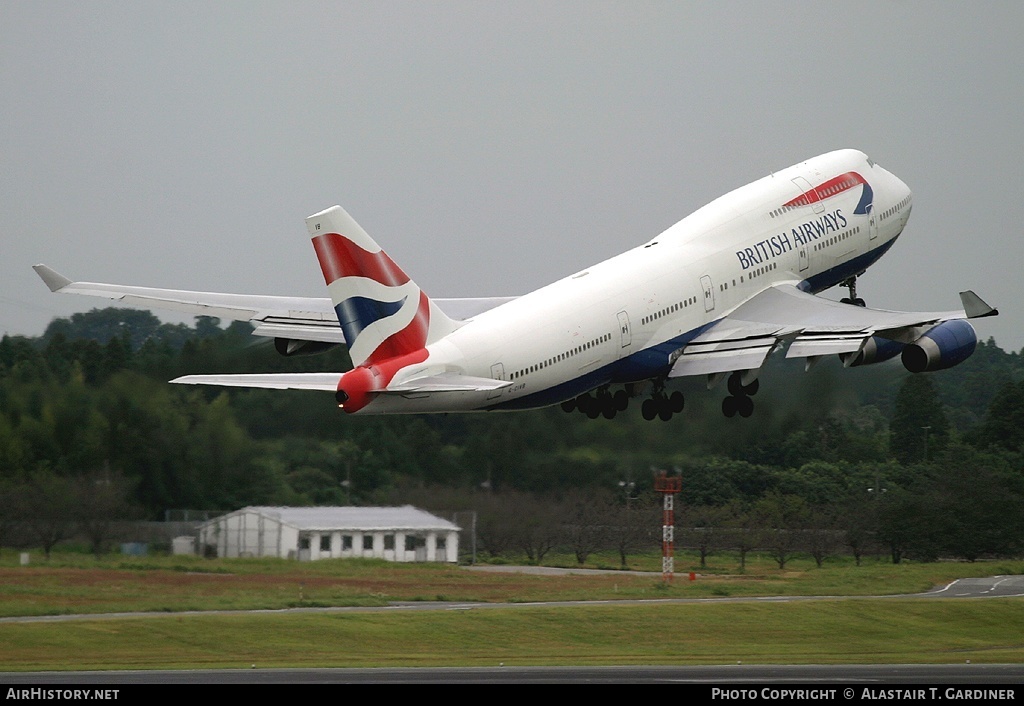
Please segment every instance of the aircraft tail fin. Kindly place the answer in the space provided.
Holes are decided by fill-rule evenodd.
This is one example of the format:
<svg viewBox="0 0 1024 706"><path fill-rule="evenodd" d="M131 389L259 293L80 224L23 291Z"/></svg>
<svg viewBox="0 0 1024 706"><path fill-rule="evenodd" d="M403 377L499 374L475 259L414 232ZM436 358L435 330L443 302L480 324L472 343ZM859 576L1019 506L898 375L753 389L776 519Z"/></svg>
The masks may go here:
<svg viewBox="0 0 1024 706"><path fill-rule="evenodd" d="M445 315L343 208L335 206L306 218L307 227L354 365L371 364L419 350L453 332L460 325Z"/></svg>

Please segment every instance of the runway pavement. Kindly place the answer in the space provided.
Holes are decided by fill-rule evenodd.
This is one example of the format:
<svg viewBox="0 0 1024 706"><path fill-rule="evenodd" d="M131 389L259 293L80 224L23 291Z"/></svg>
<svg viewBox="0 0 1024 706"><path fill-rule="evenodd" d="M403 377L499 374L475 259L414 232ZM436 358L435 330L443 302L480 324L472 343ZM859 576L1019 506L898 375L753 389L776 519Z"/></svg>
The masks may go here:
<svg viewBox="0 0 1024 706"><path fill-rule="evenodd" d="M127 685L130 696L132 685L173 684L178 685L363 684L642 684L668 683L701 687L708 693L715 684L741 686L757 694L754 699L774 700L771 693L760 693L765 685L798 684L833 690L832 696L822 695L825 700L864 699L864 690L881 684L930 685L940 688L940 698L950 698L943 693L950 684L991 685L1011 685L1024 683L1024 665L986 664L918 665L740 665L701 666L515 667L334 669L216 670L75 672L0 673L0 684L45 685L64 687L71 685ZM1015 689L1010 701L1024 694L1022 687Z"/></svg>

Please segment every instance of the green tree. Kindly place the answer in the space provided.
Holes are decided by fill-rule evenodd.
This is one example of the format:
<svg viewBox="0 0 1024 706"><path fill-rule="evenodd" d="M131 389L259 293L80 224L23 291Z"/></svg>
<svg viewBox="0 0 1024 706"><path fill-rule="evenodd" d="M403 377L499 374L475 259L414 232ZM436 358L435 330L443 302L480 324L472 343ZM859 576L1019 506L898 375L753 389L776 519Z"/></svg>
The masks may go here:
<svg viewBox="0 0 1024 706"><path fill-rule="evenodd" d="M77 313L68 318L57 318L51 321L42 337L43 341L47 342L58 335L67 340L80 339L91 339L105 346L113 338L126 338L130 348L137 349L148 339L154 336L161 326L159 319L151 311L123 308L108 307L101 309L95 308L86 313Z"/></svg>
<svg viewBox="0 0 1024 706"><path fill-rule="evenodd" d="M117 527L120 522L136 519L141 516L141 509L134 502L134 490L137 483L124 477L121 473L106 467L102 469L83 474L75 478L72 485L75 507L74 515L79 530L89 541L91 550L98 559L108 545L117 535Z"/></svg>
<svg viewBox="0 0 1024 706"><path fill-rule="evenodd" d="M1011 460L1004 455L980 452L966 445L951 444L934 468L926 497L932 500L933 525L937 530L936 542L942 553L972 561L985 556L1010 556L1024 547L1024 476L1017 469L1018 459Z"/></svg>
<svg viewBox="0 0 1024 706"><path fill-rule="evenodd" d="M949 424L931 379L927 374L915 374L906 377L897 395L894 412L890 425L890 454L904 465L922 461L941 451L949 436Z"/></svg>
<svg viewBox="0 0 1024 706"><path fill-rule="evenodd" d="M808 528L810 520L810 509L805 501L798 496L784 494L776 490L768 493L754 504L753 513L761 538L760 542L768 551L776 562L780 570L785 568L786 563L801 548L803 533Z"/></svg>
<svg viewBox="0 0 1024 706"><path fill-rule="evenodd" d="M760 519L749 506L738 499L734 499L725 506L726 514L724 524L727 531L728 545L735 549L739 554L740 562L740 572L745 571L746 556L760 545L760 535L762 527L760 523Z"/></svg>
<svg viewBox="0 0 1024 706"><path fill-rule="evenodd" d="M979 447L994 447L1020 453L1024 451L1024 381L1019 382L1008 382L1001 387L987 410L983 424L969 437Z"/></svg>
<svg viewBox="0 0 1024 706"><path fill-rule="evenodd" d="M53 547L71 534L75 527L76 504L73 483L70 478L58 475L48 468L41 466L34 470L15 492L18 517L29 529L33 537L43 549L46 560L50 558Z"/></svg>
<svg viewBox="0 0 1024 706"><path fill-rule="evenodd" d="M693 549L698 552L700 568L704 569L707 565L707 558L714 552L720 549L725 541L725 527L729 518L729 509L724 506L686 506L680 514L682 525L677 535L680 540L680 545Z"/></svg>

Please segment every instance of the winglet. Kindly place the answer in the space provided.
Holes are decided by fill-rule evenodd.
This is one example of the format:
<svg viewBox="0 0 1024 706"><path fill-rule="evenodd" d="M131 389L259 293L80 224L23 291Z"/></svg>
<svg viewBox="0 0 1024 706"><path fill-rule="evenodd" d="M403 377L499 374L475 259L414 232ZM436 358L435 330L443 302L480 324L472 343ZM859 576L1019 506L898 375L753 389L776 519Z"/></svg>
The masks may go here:
<svg viewBox="0 0 1024 706"><path fill-rule="evenodd" d="M998 310L989 305L971 290L968 290L960 293L960 297L963 304L965 313L969 319L998 315Z"/></svg>
<svg viewBox="0 0 1024 706"><path fill-rule="evenodd" d="M37 264L32 267L52 292L56 292L73 283L72 281L44 264Z"/></svg>

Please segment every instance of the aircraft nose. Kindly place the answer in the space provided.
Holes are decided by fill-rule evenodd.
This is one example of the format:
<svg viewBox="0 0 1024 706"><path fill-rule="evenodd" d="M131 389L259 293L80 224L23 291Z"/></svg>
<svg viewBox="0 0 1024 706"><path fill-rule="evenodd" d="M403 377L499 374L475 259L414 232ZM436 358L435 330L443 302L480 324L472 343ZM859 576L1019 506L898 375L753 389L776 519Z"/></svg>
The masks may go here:
<svg viewBox="0 0 1024 706"><path fill-rule="evenodd" d="M895 183L896 191L898 196L897 200L900 201L911 196L912 192L908 185L900 179L894 175L893 179Z"/></svg>

